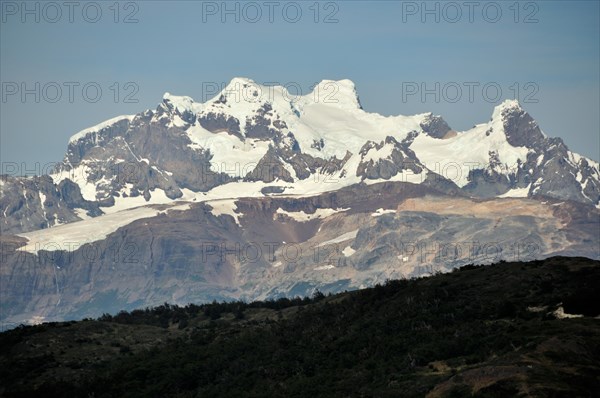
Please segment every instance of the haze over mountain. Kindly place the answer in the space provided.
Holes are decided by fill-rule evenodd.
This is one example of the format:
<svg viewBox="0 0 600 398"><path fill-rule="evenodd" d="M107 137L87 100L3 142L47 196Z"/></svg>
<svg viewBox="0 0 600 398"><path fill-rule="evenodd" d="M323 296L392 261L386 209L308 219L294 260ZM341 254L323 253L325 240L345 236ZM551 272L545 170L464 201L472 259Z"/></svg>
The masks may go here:
<svg viewBox="0 0 600 398"><path fill-rule="evenodd" d="M354 84L349 80L321 81L310 94L296 98L281 87L265 87L245 78L234 78L222 92L205 103L166 93L156 109L114 118L75 134L69 141L65 158L50 175L27 178L3 176L0 199L3 267L0 283L3 304L2 321L6 323L75 318L169 302L182 304L217 299L253 299L310 294L316 289L327 292L369 286L386 279L424 275L466 264L538 258L561 254L599 258L600 173L598 163L570 151L560 138L549 138L517 101L509 100L494 108L490 119L466 131L456 132L439 115L385 116L363 111Z"/></svg>

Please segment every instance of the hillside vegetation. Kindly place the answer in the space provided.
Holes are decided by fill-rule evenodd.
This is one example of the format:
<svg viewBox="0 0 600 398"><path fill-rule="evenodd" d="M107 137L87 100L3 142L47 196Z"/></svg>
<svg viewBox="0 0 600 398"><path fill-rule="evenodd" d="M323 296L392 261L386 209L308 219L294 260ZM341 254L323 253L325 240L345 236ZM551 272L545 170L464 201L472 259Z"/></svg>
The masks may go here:
<svg viewBox="0 0 600 398"><path fill-rule="evenodd" d="M581 258L556 257L540 261L464 267L451 273L421 279L392 281L367 289L326 296L316 292L313 297L249 303L237 302L180 306L165 305L155 308L104 316L99 319L23 326L0 334L0 397L58 396L79 397L379 397L495 397L518 396L555 397L594 397L600 389L600 261ZM581 317L566 318L571 313Z"/></svg>

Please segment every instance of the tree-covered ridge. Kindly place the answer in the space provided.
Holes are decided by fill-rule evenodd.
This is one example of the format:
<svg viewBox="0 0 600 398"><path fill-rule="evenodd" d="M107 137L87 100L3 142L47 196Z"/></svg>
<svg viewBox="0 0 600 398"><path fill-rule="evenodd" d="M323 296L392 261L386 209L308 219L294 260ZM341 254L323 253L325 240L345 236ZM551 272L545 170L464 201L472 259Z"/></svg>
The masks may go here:
<svg viewBox="0 0 600 398"><path fill-rule="evenodd" d="M421 279L391 281L375 287L326 297L317 292L312 298L279 299L275 301L215 303L182 307L168 305L82 321L22 327L0 334L0 396L49 396L142 397L151 396L204 397L208 396L293 397L318 396L434 396L593 396L600 388L600 293L600 262L581 258L554 258L526 263L503 263L491 266L466 266L454 272ZM577 318L562 319L562 313L585 315Z"/></svg>

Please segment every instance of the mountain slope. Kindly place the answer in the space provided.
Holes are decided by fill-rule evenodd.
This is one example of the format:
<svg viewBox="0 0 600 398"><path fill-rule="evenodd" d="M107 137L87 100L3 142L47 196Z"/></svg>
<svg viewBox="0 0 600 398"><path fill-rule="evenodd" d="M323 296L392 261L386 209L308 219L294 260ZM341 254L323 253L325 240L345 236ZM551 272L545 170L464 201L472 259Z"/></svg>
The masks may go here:
<svg viewBox="0 0 600 398"><path fill-rule="evenodd" d="M169 302L179 304L227 299L257 299L310 294L316 289L332 292L369 286L389 279L426 275L474 262L481 263L535 259L560 254L600 258L598 243L598 209L575 202L540 201L522 198L486 199L475 200L441 191L427 183L419 184L388 182L368 185L361 184L314 196L278 196L207 200L202 202L140 207L54 228L24 234L5 244L0 279L3 303L2 320L7 323L35 322L41 320L79 319L103 313Z"/></svg>

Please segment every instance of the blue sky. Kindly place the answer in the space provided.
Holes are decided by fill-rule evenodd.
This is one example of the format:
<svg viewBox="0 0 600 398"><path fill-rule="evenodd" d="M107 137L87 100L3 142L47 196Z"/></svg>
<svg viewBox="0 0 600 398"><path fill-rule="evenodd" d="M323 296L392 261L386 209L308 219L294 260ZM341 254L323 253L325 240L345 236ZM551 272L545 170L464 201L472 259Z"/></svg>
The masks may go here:
<svg viewBox="0 0 600 398"><path fill-rule="evenodd" d="M600 159L600 60L599 1L550 1L528 2L477 2L470 21L469 9L461 2L454 2L461 12L446 3L427 2L426 8L439 10L439 22L434 14L423 14L423 2L377 1L301 2L275 2L272 24L264 1L247 3L226 2L231 10L238 6L239 23L233 14L222 15L224 2L176 1L118 2L119 15L115 15L114 2L78 3L69 22L69 10L59 1L60 17L52 5L43 10L43 2L2 2L0 41L0 78L3 90L0 105L1 163L17 162L30 169L62 159L70 135L111 117L157 107L165 91L202 100L206 83L224 84L235 76L249 77L260 83L298 84L305 93L319 80L348 78L355 82L364 109L383 114L412 114L430 111L442 115L454 129L463 130L488 120L496 103L516 96L549 136L561 136L571 149L596 160ZM407 86L435 88L439 84L439 101L432 95L405 95ZM20 92L22 83L34 90L38 81L40 100L37 104L34 95L9 94L16 86ZM77 83L70 103L66 81ZM477 84L471 103L466 84ZM102 96L92 104L95 87L102 88ZM55 84L62 87L61 97L56 98ZM35 21L35 4L39 3L39 21ZM129 14L137 23L123 23ZM88 83L87 101L81 88ZM460 97L451 87L463 87ZM92 24L98 8L103 14ZM128 93L136 103L125 102ZM498 86L503 94L494 99ZM22 15L22 11L31 9L34 13ZM262 14L256 18L257 5ZM488 87L487 98L482 87ZM303 14L296 18L298 8Z"/></svg>

